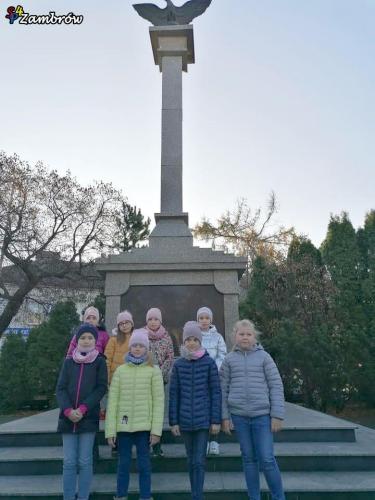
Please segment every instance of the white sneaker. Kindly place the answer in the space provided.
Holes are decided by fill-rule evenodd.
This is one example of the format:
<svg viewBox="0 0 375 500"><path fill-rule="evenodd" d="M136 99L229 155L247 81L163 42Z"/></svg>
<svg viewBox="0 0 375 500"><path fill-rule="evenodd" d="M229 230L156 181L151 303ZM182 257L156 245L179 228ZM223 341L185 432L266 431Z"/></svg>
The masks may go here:
<svg viewBox="0 0 375 500"><path fill-rule="evenodd" d="M219 443L214 441L212 441L209 443L209 447L208 454L211 455L219 455L220 453Z"/></svg>

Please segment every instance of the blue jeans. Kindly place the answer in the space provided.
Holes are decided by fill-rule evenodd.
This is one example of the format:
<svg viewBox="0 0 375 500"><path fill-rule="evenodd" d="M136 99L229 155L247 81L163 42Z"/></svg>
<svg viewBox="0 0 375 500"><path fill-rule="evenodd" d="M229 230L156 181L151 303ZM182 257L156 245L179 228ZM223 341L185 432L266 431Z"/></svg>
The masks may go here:
<svg viewBox="0 0 375 500"><path fill-rule="evenodd" d="M150 432L146 431L132 432L133 433L123 432L117 433L118 459L117 482L117 497L126 497L128 493L131 463L132 449L133 445L136 445L137 457L137 462L139 477L140 500L149 500L151 497L151 466L149 445L150 437Z"/></svg>
<svg viewBox="0 0 375 500"><path fill-rule="evenodd" d="M190 482L191 486L192 500L203 500L203 491L205 471L205 466L207 446L209 430L203 429L202 430L192 431L184 431L181 433L183 438L186 450L188 463Z"/></svg>
<svg viewBox="0 0 375 500"><path fill-rule="evenodd" d="M280 472L274 455L273 446L273 437L271 429L271 417L267 415L252 418L240 416L232 414L231 416L238 439L240 443L243 465L249 497L250 500L261 500L260 488L259 471L263 472L270 491L272 500L285 500Z"/></svg>
<svg viewBox="0 0 375 500"><path fill-rule="evenodd" d="M93 475L93 448L96 432L89 432L85 433L66 433L62 434L63 446L63 496L64 500L76 500L77 474L78 476L78 500L88 500L90 492L90 488Z"/></svg>

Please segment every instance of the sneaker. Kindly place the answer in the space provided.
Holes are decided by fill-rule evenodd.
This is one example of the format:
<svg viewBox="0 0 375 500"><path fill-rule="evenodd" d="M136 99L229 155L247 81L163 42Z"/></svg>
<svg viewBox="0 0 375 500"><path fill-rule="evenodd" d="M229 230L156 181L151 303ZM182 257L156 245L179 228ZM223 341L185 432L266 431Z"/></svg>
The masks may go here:
<svg viewBox="0 0 375 500"><path fill-rule="evenodd" d="M219 443L213 441L209 443L209 447L208 454L211 455L219 455L220 453Z"/></svg>
<svg viewBox="0 0 375 500"><path fill-rule="evenodd" d="M161 447L160 443L157 443L157 444L153 446L152 451L152 456L155 457L160 457L158 458L164 457L164 453Z"/></svg>

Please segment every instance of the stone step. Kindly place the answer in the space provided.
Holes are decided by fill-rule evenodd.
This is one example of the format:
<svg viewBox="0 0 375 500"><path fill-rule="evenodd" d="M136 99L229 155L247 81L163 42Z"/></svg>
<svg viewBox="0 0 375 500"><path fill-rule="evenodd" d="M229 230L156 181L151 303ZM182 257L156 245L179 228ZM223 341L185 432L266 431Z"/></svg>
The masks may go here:
<svg viewBox="0 0 375 500"><path fill-rule="evenodd" d="M375 470L375 431L360 426L357 431L357 441L353 443L275 443L275 452L281 470L288 471L342 471ZM62 469L62 460L63 454L62 447L42 446L38 447L6 447L0 448L0 475L6 475L59 474ZM207 470L212 472L221 471L242 471L242 466L239 443L222 443L220 447L221 452L219 456L212 456L207 459ZM184 444L163 444L165 458L153 458L153 472L182 472L187 470ZM99 459L96 464L96 473L115 473L117 465L117 457L112 457L109 446L99 446ZM133 464L133 471L137 470L134 457Z"/></svg>
<svg viewBox="0 0 375 500"><path fill-rule="evenodd" d="M282 476L287 500L375 500L375 476L373 472L284 472ZM0 476L0 500L31 500L35 499L44 500L61 500L61 475L50 475L46 476ZM232 472L210 472L206 474L205 487L205 500L247 500L244 477L242 473ZM187 473L156 473L152 478L154 500L190 500L190 487ZM112 500L116 483L116 476L112 474L96 474L93 482L91 500ZM134 500L140 498L136 493L138 489L138 480L136 475L131 475L129 500ZM269 495L264 494L267 490L263 476L261 482L263 493L262 499L269 500Z"/></svg>
<svg viewBox="0 0 375 500"><path fill-rule="evenodd" d="M275 441L280 442L355 442L356 425L350 422L327 415L292 404L286 403L286 417L283 430L275 436ZM29 446L38 446L42 443L46 446L61 446L61 436L56 433L58 410L56 409L36 415L0 425L0 447ZM171 434L167 425L162 436L165 443L182 443L181 439L176 440ZM232 442L236 441L234 432L232 436L220 435L220 441L225 442ZM100 445L105 443L103 431L98 434ZM104 422L100 422L101 430L104 426Z"/></svg>

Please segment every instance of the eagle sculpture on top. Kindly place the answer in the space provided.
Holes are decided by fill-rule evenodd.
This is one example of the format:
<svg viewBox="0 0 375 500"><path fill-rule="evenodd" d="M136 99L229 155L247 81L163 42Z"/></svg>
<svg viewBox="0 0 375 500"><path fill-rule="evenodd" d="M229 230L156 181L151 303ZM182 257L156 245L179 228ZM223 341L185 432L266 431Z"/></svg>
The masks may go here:
<svg viewBox="0 0 375 500"><path fill-rule="evenodd" d="M163 9L153 4L133 4L133 6L140 16L151 22L154 26L179 25L184 25L188 24L196 17L204 13L210 4L212 0L190 0L180 7L174 5L171 0L166 0L167 6Z"/></svg>

